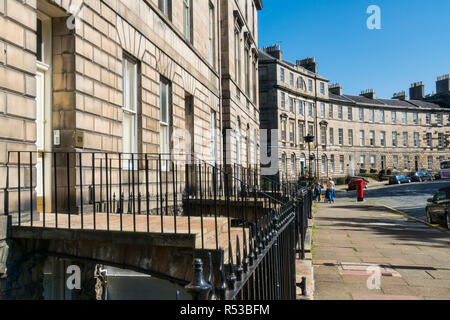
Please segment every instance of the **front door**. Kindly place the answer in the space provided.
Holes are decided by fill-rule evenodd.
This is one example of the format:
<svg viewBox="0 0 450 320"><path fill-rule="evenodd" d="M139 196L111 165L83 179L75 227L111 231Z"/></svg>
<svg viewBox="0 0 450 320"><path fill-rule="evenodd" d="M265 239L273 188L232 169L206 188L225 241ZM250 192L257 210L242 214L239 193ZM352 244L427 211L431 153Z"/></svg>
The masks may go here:
<svg viewBox="0 0 450 320"><path fill-rule="evenodd" d="M36 168L36 183L37 205L38 212L43 212L43 206L45 202L46 211L49 212L51 204L51 171L52 155L48 152L52 152L52 135L51 126L52 122L51 99L52 92L51 87L51 72L52 55L51 44L52 33L51 18L38 11L37 28L37 58L36 81L36 148L38 152Z"/></svg>
<svg viewBox="0 0 450 320"><path fill-rule="evenodd" d="M352 156L350 156L349 173L350 176L355 176L355 164L354 157Z"/></svg>

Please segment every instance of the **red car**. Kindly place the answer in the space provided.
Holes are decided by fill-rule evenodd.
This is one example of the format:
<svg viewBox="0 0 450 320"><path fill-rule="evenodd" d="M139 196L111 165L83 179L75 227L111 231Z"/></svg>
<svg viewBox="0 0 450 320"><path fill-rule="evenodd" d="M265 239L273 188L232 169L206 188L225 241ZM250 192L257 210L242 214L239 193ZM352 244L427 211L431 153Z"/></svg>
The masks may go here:
<svg viewBox="0 0 450 320"><path fill-rule="evenodd" d="M359 178L353 178L348 184L348 186L347 191L351 191L356 190L356 180L361 179ZM364 183L363 186L364 184L364 189L367 189L368 181L364 179L362 179Z"/></svg>

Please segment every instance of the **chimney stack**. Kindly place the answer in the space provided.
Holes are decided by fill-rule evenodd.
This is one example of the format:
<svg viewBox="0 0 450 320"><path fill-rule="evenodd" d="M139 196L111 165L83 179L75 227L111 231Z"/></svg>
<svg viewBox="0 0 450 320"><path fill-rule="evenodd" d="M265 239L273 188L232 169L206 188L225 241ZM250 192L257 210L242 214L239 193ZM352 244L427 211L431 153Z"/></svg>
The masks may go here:
<svg viewBox="0 0 450 320"><path fill-rule="evenodd" d="M448 74L445 75L437 78L436 87L436 93L439 94L446 93L450 92L450 75Z"/></svg>
<svg viewBox="0 0 450 320"><path fill-rule="evenodd" d="M329 92L333 94L341 96L343 94L343 90L340 84L338 83L334 84L329 85Z"/></svg>
<svg viewBox="0 0 450 320"><path fill-rule="evenodd" d="M406 99L406 93L405 91L401 91L403 92L395 93L394 94L392 99L402 100L405 101Z"/></svg>
<svg viewBox="0 0 450 320"><path fill-rule="evenodd" d="M365 90L361 92L360 96L363 96L369 99L375 100L376 99L376 95L373 89L367 89L369 90Z"/></svg>
<svg viewBox="0 0 450 320"><path fill-rule="evenodd" d="M423 100L425 96L425 91L424 86L422 82L418 82L411 84L410 93L410 99L413 100Z"/></svg>
<svg viewBox="0 0 450 320"><path fill-rule="evenodd" d="M301 60L297 60L296 63L297 66L300 66L312 72L317 74L318 70L318 67L317 62L316 62L314 57L310 58L308 58Z"/></svg>
<svg viewBox="0 0 450 320"><path fill-rule="evenodd" d="M273 57L279 60L282 60L282 52L280 48L280 45L277 44L272 46L266 47L263 48L263 51Z"/></svg>

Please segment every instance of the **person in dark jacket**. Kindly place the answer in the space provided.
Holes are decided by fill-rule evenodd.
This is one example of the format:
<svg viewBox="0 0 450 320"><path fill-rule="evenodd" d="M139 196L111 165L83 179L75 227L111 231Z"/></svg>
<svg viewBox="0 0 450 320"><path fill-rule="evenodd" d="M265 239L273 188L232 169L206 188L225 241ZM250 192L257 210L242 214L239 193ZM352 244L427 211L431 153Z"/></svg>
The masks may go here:
<svg viewBox="0 0 450 320"><path fill-rule="evenodd" d="M314 191L314 195L315 201L320 202L320 197L322 194L322 188L319 182L316 182L315 184Z"/></svg>

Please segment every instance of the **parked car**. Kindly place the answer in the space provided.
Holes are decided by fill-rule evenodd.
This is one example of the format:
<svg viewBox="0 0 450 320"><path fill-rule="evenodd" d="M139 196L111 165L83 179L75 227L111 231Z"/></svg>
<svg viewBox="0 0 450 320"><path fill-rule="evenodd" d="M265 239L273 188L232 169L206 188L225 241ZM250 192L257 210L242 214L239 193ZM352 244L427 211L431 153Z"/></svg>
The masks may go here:
<svg viewBox="0 0 450 320"><path fill-rule="evenodd" d="M411 183L411 178L404 175L393 175L389 180L389 184L396 184Z"/></svg>
<svg viewBox="0 0 450 320"><path fill-rule="evenodd" d="M434 181L434 176L424 171L416 171L418 172L413 172L410 176L413 182Z"/></svg>
<svg viewBox="0 0 450 320"><path fill-rule="evenodd" d="M432 224L437 223L441 224L445 226L450 229L450 187L449 187L438 190L432 199L428 199L428 203L426 208L427 222Z"/></svg>
<svg viewBox="0 0 450 320"><path fill-rule="evenodd" d="M364 181L364 189L367 189L367 186L369 182L366 179L357 177L354 177L349 181L347 191L352 191L357 189L356 180L361 179Z"/></svg>

